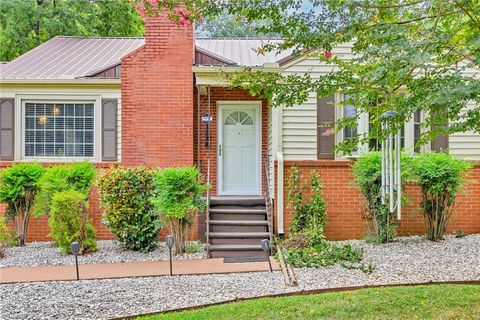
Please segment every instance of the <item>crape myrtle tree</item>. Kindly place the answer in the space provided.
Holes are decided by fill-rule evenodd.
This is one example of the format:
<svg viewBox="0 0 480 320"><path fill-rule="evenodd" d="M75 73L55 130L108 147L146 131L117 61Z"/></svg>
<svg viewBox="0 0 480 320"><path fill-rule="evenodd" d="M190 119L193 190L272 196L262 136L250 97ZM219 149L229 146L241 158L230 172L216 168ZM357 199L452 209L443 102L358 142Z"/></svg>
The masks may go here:
<svg viewBox="0 0 480 320"><path fill-rule="evenodd" d="M398 112L391 130L397 130L418 111L423 111L426 117L418 144L423 144L437 136L467 131L480 132L480 77L474 72L466 72L479 66L480 60L480 0L354 0L345 1L333 0L228 0L169 1L149 0L135 0L134 4L142 15L166 14L183 25L225 14L241 17L247 23L252 23L257 34L278 34L285 41L264 45L258 52L292 50L294 54L310 56L335 67L325 76L314 78L306 74L285 74L262 72L248 68L229 77L232 87L239 86L246 88L253 94L269 99L272 106L293 106L306 100L310 92L315 92L320 96L327 96L341 91L348 97L344 103L355 105L357 109L357 118L368 112L371 126L370 131L336 145L338 151L350 152L357 144L382 139L388 134L380 129L380 117L385 111L393 109ZM353 57L346 59L336 52L335 46L346 43L352 44ZM341 119L336 125L336 131L356 125L356 117Z"/></svg>

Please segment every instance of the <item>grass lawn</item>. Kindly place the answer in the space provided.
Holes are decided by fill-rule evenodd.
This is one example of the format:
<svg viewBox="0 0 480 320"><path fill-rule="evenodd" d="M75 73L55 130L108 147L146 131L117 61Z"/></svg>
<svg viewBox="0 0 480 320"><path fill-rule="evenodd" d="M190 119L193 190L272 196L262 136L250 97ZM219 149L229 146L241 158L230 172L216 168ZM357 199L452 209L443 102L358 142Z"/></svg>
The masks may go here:
<svg viewBox="0 0 480 320"><path fill-rule="evenodd" d="M387 319L480 319L480 286L470 285L433 285L425 286L367 289L355 291L329 293L313 295L283 297L275 298L264 298L203 308L195 310L172 313L142 318L150 320L167 319L231 319L239 320L250 319Z"/></svg>

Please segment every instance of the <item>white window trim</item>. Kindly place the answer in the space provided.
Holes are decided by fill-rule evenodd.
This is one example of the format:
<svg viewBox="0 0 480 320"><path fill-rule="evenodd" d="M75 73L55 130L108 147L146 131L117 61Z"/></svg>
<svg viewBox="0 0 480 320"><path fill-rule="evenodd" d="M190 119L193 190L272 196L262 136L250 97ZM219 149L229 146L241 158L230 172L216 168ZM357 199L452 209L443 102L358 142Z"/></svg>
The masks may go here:
<svg viewBox="0 0 480 320"><path fill-rule="evenodd" d="M337 152L334 159L344 159L355 158L367 152L368 152L368 144L359 143L357 147L357 151L352 153L351 155L345 155L341 152ZM345 98L345 94L341 93L337 93L334 95L335 103L335 122L343 118L343 108L342 104ZM367 132L368 132L369 128L368 114L362 113L359 115L357 131L358 135L362 135ZM335 135L335 144L342 142L344 138L344 131L342 130Z"/></svg>
<svg viewBox="0 0 480 320"><path fill-rule="evenodd" d="M17 95L15 105L18 106L15 115L15 134L14 161L32 162L75 162L82 161L101 162L101 146L102 142L101 121L102 113L101 106L101 96L95 95L49 95ZM94 103L94 157L25 157L25 103L29 102L38 103Z"/></svg>
<svg viewBox="0 0 480 320"><path fill-rule="evenodd" d="M414 119L412 114L411 120L405 122L405 141L404 150L412 155L415 155L414 148ZM352 153L352 155L345 155L341 152L337 152L335 156L337 160L358 158L361 155L369 152L369 148L368 144L361 144L360 142L357 148L357 152ZM335 93L335 122L343 117L343 108L342 104L345 94L341 93ZM357 131L359 135L369 132L369 118L367 113L361 113L359 117ZM342 130L335 135L335 144L342 142L344 138L343 134L343 130ZM420 147L420 153L424 153L431 150L430 142L426 144ZM426 117L426 113L423 110L420 115L420 123L422 123ZM422 134L427 130L421 125L421 132Z"/></svg>

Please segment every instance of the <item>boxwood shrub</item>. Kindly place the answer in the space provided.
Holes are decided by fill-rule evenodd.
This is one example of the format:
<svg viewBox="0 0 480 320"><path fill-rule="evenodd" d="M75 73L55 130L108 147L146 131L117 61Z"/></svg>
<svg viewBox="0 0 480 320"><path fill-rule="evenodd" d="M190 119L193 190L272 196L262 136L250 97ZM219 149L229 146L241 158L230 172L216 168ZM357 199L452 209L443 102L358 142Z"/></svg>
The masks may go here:
<svg viewBox="0 0 480 320"><path fill-rule="evenodd" d="M91 163L86 162L75 163L49 166L39 182L40 190L36 198L35 205L35 214L38 216L45 215L49 215L52 198L56 193L68 190L75 190L85 195L85 199L88 199L92 187L94 182L95 174L95 169Z"/></svg>
<svg viewBox="0 0 480 320"><path fill-rule="evenodd" d="M49 219L50 235L57 243L64 253L71 253L70 244L75 241L78 241L80 245L80 254L91 252L96 250L96 241L95 239L96 233L91 220L88 216L89 205L84 194L74 190L56 192L53 196L51 202L51 207Z"/></svg>
<svg viewBox="0 0 480 320"><path fill-rule="evenodd" d="M422 210L427 222L427 239L434 241L442 240L449 220L452 214L457 195L465 181L466 172L473 166L470 162L460 159L446 153L427 153L421 155L415 159L414 168L414 172L422 192Z"/></svg>
<svg viewBox="0 0 480 320"><path fill-rule="evenodd" d="M157 171L153 169L144 167L132 167L128 168L116 167L104 171L100 176L98 183L100 194L101 205L104 212L104 223L123 246L127 249L137 251L148 252L153 250L157 245L159 232L162 227L162 221L152 201L156 195L157 191L155 184L155 175Z"/></svg>

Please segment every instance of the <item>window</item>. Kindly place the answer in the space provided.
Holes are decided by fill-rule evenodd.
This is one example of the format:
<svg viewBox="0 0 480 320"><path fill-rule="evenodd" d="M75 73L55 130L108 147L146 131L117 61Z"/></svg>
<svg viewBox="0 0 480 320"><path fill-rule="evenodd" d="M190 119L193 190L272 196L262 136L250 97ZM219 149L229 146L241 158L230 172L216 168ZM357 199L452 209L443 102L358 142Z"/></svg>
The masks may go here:
<svg viewBox="0 0 480 320"><path fill-rule="evenodd" d="M357 116L357 109L355 106L351 105L345 105L343 108L343 117L346 118L356 118ZM348 127L344 128L344 139L350 139L354 138L357 134L357 126L353 127Z"/></svg>
<svg viewBox="0 0 480 320"><path fill-rule="evenodd" d="M25 105L25 120L24 151L25 157L63 157L90 158L94 156L94 105L92 102L88 103L43 103L27 102Z"/></svg>
<svg viewBox="0 0 480 320"><path fill-rule="evenodd" d="M357 117L357 107L353 105L347 104L346 103L343 107L341 117L346 118L351 118L356 119ZM353 139L357 136L358 132L358 124L354 126L348 126L344 128L343 129L343 139L345 140L349 140ZM348 95L344 95L343 98L344 101L348 100ZM355 148L352 150L355 154L358 150L358 148Z"/></svg>
<svg viewBox="0 0 480 320"><path fill-rule="evenodd" d="M421 134L421 112L420 110L416 110L414 114L413 124L414 130L414 139L413 137L414 151L415 153L419 153L420 151L420 146L417 145Z"/></svg>

